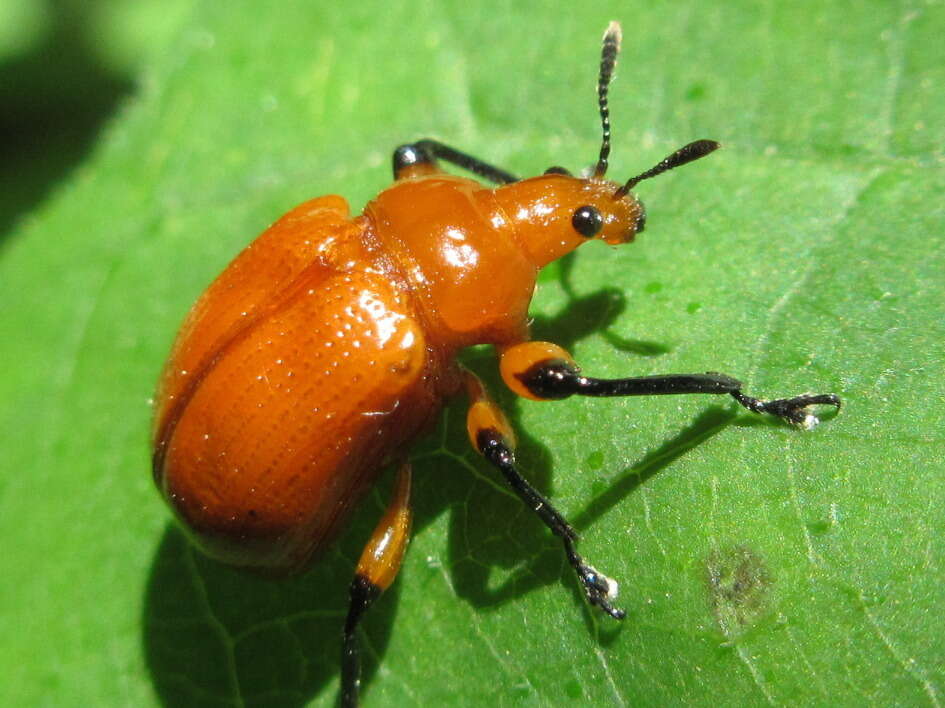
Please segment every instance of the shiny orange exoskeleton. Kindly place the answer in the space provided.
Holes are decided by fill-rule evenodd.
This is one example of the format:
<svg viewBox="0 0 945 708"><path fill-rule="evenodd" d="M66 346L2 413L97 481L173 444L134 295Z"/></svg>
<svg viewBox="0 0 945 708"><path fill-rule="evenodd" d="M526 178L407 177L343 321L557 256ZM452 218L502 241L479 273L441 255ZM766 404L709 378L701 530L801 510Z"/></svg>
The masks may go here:
<svg viewBox="0 0 945 708"><path fill-rule="evenodd" d="M840 405L831 393L765 401L742 394L740 381L718 373L607 379L585 378L567 352L553 343L529 341L527 311L539 270L594 237L615 245L631 242L644 226L644 209L630 189L641 181L708 154L719 145L703 139L681 148L651 169L622 184L606 180L610 142L607 93L620 42L620 27L613 22L604 37L598 95L604 137L597 165L589 177L574 177L560 167L524 180L430 139L400 147L394 154L395 183L367 205L362 215L352 218L344 198L329 195L306 202L279 219L236 258L197 301L181 329L159 383L154 426L153 472L157 485L195 542L212 557L237 566L271 572L299 571L337 535L355 505L390 463L399 465L393 499L358 563L344 635L342 698L347 705L357 701L359 674L354 630L365 608L396 577L410 532L410 444L433 424L446 400L463 392L470 398L468 426L471 442L560 540L589 601L619 620L624 613L613 606L617 584L593 568L575 550L576 535L567 522L515 469L513 430L476 377L457 364L457 353L470 345L489 343L497 348L503 380L515 393L542 401L575 395L608 396L690 393L729 394L746 408L810 427L817 421L806 409L813 404ZM451 162L501 186L493 188L440 171L436 160Z"/></svg>

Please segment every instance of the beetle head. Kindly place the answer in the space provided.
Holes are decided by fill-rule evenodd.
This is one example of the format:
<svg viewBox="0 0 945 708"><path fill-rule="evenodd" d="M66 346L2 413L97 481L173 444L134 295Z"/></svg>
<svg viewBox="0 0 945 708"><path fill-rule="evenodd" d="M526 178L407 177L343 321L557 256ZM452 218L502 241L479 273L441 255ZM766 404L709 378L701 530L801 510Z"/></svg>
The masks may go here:
<svg viewBox="0 0 945 708"><path fill-rule="evenodd" d="M620 184L606 178L611 145L608 92L621 42L621 28L617 22L612 22L604 35L598 84L598 99L602 130L602 142L598 160L589 177L576 177L563 167L551 167L541 176L504 185L495 191L495 196L505 214L514 223L522 247L530 261L539 266L545 265L569 252L585 241L596 238L612 245L628 243L644 229L646 216L644 206L630 191L640 182L707 155L719 147L717 142L710 140L696 140L677 150L651 168Z"/></svg>
<svg viewBox="0 0 945 708"><path fill-rule="evenodd" d="M696 140L677 150L649 169L631 178L621 185L605 179L611 147L611 132L609 116L608 93L622 39L621 26L616 22L611 22L604 35L598 84L598 98L602 129L602 141L599 157L592 175L584 179L576 179L582 186L571 185L570 191L580 198L582 191L587 197L587 203L574 206L572 219L575 230L587 238L598 236L606 242L614 245L632 241L635 235L643 231L645 223L645 210L642 203L629 192L640 182L707 155L721 146L713 140ZM570 176L566 169L552 166L544 174Z"/></svg>

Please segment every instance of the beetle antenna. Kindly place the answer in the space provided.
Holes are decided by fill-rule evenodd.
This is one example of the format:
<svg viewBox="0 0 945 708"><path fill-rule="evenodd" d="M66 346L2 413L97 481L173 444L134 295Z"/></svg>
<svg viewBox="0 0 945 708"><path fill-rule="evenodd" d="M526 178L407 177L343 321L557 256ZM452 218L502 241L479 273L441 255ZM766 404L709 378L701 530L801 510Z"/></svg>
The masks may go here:
<svg viewBox="0 0 945 708"><path fill-rule="evenodd" d="M642 180L651 178L670 170L703 157L719 148L721 144L712 140L698 140L688 144L672 153L650 169L630 179L614 193L614 198L620 199Z"/></svg>
<svg viewBox="0 0 945 708"><path fill-rule="evenodd" d="M594 173L594 177L602 177L607 172L610 147L611 131L609 117L608 94L609 87L613 74L622 39L622 32L620 24L612 20L605 33L603 39L600 70L598 82L598 93L599 109L602 125L602 142L599 158Z"/></svg>

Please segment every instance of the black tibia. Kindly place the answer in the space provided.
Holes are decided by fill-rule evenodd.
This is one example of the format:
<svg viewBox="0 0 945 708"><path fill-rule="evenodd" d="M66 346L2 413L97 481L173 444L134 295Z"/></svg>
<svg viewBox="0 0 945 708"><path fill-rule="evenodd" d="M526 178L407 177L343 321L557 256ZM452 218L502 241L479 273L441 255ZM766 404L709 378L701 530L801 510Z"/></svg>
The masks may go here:
<svg viewBox="0 0 945 708"><path fill-rule="evenodd" d="M403 168L420 163L434 163L437 158L473 173L491 182L498 184L505 184L519 181L520 178L506 171L489 164L475 157L431 139L424 139L412 144L402 145L395 150L393 157L393 171L395 179Z"/></svg>
<svg viewBox="0 0 945 708"><path fill-rule="evenodd" d="M380 588L359 574L356 574L349 589L349 609L343 632L341 691L341 705L345 708L353 708L358 705L360 684L360 654L356 636L356 628L365 611L381 593Z"/></svg>
<svg viewBox="0 0 945 708"><path fill-rule="evenodd" d="M482 429L477 436L477 445L480 453L493 465L500 470L512 488L529 508L533 510L551 531L562 540L568 560L574 569L590 604L599 607L615 619L623 619L626 613L610 604L617 594L617 584L585 562L575 549L577 535L565 518L552 506L550 502L527 482L515 468L514 454L498 432L492 429Z"/></svg>
<svg viewBox="0 0 945 708"><path fill-rule="evenodd" d="M601 397L651 395L696 394L729 394L740 404L752 412L773 415L793 424L812 429L819 421L807 408L813 405L829 405L839 408L842 401L834 394L804 394L793 397L767 401L747 396L741 392L742 383L732 377L718 373L662 375L616 379L599 379L582 376L577 368L570 362L557 359L537 363L518 376L526 388L539 398L554 400L576 395Z"/></svg>

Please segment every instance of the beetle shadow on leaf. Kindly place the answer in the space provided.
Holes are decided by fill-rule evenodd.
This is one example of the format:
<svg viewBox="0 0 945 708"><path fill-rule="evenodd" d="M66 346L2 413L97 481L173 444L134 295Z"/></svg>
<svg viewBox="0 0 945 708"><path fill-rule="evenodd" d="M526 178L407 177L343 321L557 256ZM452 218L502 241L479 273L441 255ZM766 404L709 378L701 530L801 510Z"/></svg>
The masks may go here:
<svg viewBox="0 0 945 708"><path fill-rule="evenodd" d="M130 95L134 88L132 77L110 66L98 50L102 39L95 20L101 13L101 1L78 3L66 2L42 2L48 24L37 42L24 48L22 53L4 56L0 64L0 155L0 243L10 236L18 219L35 207L88 154L103 126L124 97Z"/></svg>
<svg viewBox="0 0 945 708"><path fill-rule="evenodd" d="M665 354L671 351L670 347L660 342L627 338L613 332L609 329L626 309L626 294L618 287L605 287L587 295L579 296L572 286L571 279L576 253L572 251L557 262L559 284L569 300L562 311L550 317L537 315L532 322L531 330L534 339L553 342L569 350L579 341L592 334L597 334L618 351L649 357Z"/></svg>
<svg viewBox="0 0 945 708"><path fill-rule="evenodd" d="M276 579L263 578L219 564L198 552L175 525L169 524L154 558L144 603L143 644L147 663L159 701L166 706L235 705L304 706L321 693L337 691L341 648L341 630L348 604L347 591L353 573L354 561L379 514L368 497L355 514L353 522L334 548L302 575ZM398 587L397 583L373 605L361 627L363 693L369 696L371 680L388 643L397 605Z"/></svg>
<svg viewBox="0 0 945 708"><path fill-rule="evenodd" d="M573 522L577 528L587 528L624 500L640 486L688 452L717 434L736 421L738 415L729 409L713 406L703 412L687 427L655 450L647 454L639 461L623 472L620 477L610 487L588 503L583 510L574 515Z"/></svg>

